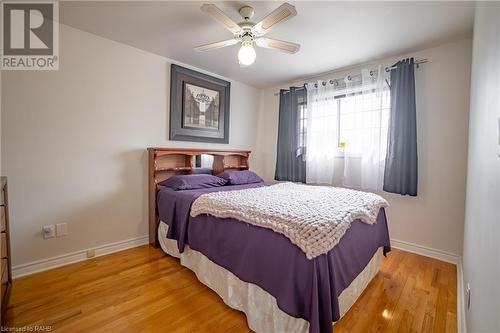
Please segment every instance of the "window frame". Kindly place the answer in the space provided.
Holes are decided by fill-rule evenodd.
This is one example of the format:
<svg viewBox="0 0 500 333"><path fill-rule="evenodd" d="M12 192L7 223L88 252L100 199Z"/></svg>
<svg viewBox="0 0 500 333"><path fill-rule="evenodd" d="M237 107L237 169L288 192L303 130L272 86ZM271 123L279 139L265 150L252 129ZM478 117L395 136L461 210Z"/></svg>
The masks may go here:
<svg viewBox="0 0 500 333"><path fill-rule="evenodd" d="M297 149L300 153L297 155L299 156L303 155L305 151L307 138L307 100L305 99L297 104L298 108L298 123L297 130L298 132Z"/></svg>
<svg viewBox="0 0 500 333"><path fill-rule="evenodd" d="M340 115L341 109L341 99L345 97L345 95L341 96L337 96L339 97L335 98L337 103L337 120L338 118L337 125L337 147L339 151L343 152L345 147L343 146L341 146L341 140L340 142L341 136L340 132L341 130L341 119Z"/></svg>

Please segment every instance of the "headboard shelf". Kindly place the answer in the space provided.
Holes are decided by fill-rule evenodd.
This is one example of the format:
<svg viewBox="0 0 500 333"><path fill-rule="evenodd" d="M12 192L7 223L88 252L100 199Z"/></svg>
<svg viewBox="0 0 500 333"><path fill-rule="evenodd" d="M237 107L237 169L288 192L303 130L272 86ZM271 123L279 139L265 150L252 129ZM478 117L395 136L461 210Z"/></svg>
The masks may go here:
<svg viewBox="0 0 500 333"><path fill-rule="evenodd" d="M156 167L155 170L156 172L171 171L192 171L193 168L191 167Z"/></svg>
<svg viewBox="0 0 500 333"><path fill-rule="evenodd" d="M248 166L246 165L224 165L224 169L248 169Z"/></svg>
<svg viewBox="0 0 500 333"><path fill-rule="evenodd" d="M211 149L196 149L174 148L164 148L152 147L147 149L154 151L155 155L159 157L165 155L190 155L194 156L202 154L214 155L227 156L231 155L248 156L251 151L245 150L235 150L227 149L229 150Z"/></svg>
<svg viewBox="0 0 500 333"><path fill-rule="evenodd" d="M250 150L239 150L229 149L225 150L219 149L170 148L153 147L148 149L148 183L149 189L148 193L149 201L149 241L151 245L158 246L157 230L159 223L159 219L157 209L157 193L159 189L159 183L164 180L175 175L192 173L196 166L195 161L196 156L201 155L213 155L212 173L216 175L226 170L245 170L249 168L249 160Z"/></svg>

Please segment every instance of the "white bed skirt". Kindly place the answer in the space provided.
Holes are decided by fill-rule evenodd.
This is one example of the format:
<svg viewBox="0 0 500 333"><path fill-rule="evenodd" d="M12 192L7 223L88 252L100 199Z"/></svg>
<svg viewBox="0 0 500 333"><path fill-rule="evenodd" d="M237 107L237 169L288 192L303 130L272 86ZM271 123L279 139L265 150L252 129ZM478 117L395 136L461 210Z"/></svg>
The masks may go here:
<svg viewBox="0 0 500 333"><path fill-rule="evenodd" d="M290 316L281 310L277 305L276 299L270 294L255 284L244 282L229 271L213 262L201 253L186 246L183 253L179 253L176 240L167 239L168 225L161 221L158 230L159 243L165 253L180 259L181 264L194 272L199 280L217 293L227 305L246 314L248 326L254 331L260 333L309 332L309 322L303 319ZM379 248L366 267L341 294L339 298L340 313L341 317L347 312L379 270L382 257L382 248Z"/></svg>

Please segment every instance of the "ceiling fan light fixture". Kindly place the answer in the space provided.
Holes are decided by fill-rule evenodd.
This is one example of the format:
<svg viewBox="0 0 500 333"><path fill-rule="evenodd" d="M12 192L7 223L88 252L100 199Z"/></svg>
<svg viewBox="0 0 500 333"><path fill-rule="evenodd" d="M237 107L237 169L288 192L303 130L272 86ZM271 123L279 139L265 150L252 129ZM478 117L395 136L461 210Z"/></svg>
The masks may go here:
<svg viewBox="0 0 500 333"><path fill-rule="evenodd" d="M297 11L293 5L287 3L283 3L258 23L251 22L255 10L249 6L244 6L240 8L239 12L243 19L241 23L236 23L214 4L205 4L201 6L202 11L210 15L233 34L233 38L214 43L204 44L193 48L198 51L208 51L218 49L240 43L242 44L238 52L238 59L241 67L247 67L253 64L256 59L256 52L254 48L254 43L258 47L281 51L292 54L298 52L300 48L300 44L264 37L262 37L276 26L289 19L297 15Z"/></svg>
<svg viewBox="0 0 500 333"><path fill-rule="evenodd" d="M238 57L239 63L242 66L249 66L253 64L255 62L256 58L256 54L255 50L251 41L244 41L238 53Z"/></svg>

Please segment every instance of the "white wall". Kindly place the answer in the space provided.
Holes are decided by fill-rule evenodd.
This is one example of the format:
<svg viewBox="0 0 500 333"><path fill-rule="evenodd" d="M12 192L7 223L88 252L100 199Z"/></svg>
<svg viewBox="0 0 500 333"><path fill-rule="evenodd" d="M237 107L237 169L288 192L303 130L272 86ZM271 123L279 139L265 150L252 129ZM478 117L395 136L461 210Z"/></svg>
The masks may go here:
<svg viewBox="0 0 500 333"><path fill-rule="evenodd" d="M261 91L233 80L231 88L230 145L215 145L168 141L170 60L66 26L61 25L60 42L60 71L12 71L2 73L2 170L9 178L13 257L14 265L136 237L147 235L147 171L146 146L243 148L254 150L258 111ZM44 240L41 235L42 224L69 223L69 236Z"/></svg>
<svg viewBox="0 0 500 333"><path fill-rule="evenodd" d="M391 238L457 255L461 255L464 216L466 163L471 53L471 39L468 38L425 50L411 53L416 59L426 58L430 61L416 70L416 87L418 130L419 178L419 192L416 198L383 193L391 205L387 210ZM256 157L257 167L266 179L274 178L278 119L278 97L273 95L281 88L303 84L303 80L282 85L264 91L264 106L259 118L259 134ZM318 76L313 79L341 78L349 73L359 72L361 67ZM397 57L363 65L372 69L374 64L391 65L403 57Z"/></svg>
<svg viewBox="0 0 500 333"><path fill-rule="evenodd" d="M500 332L500 183L499 129L500 113L500 4L497 2L477 3L474 30L474 37L471 90L469 145L466 207L463 265L465 283L470 282L471 290L471 307L467 314L467 326L469 332Z"/></svg>

